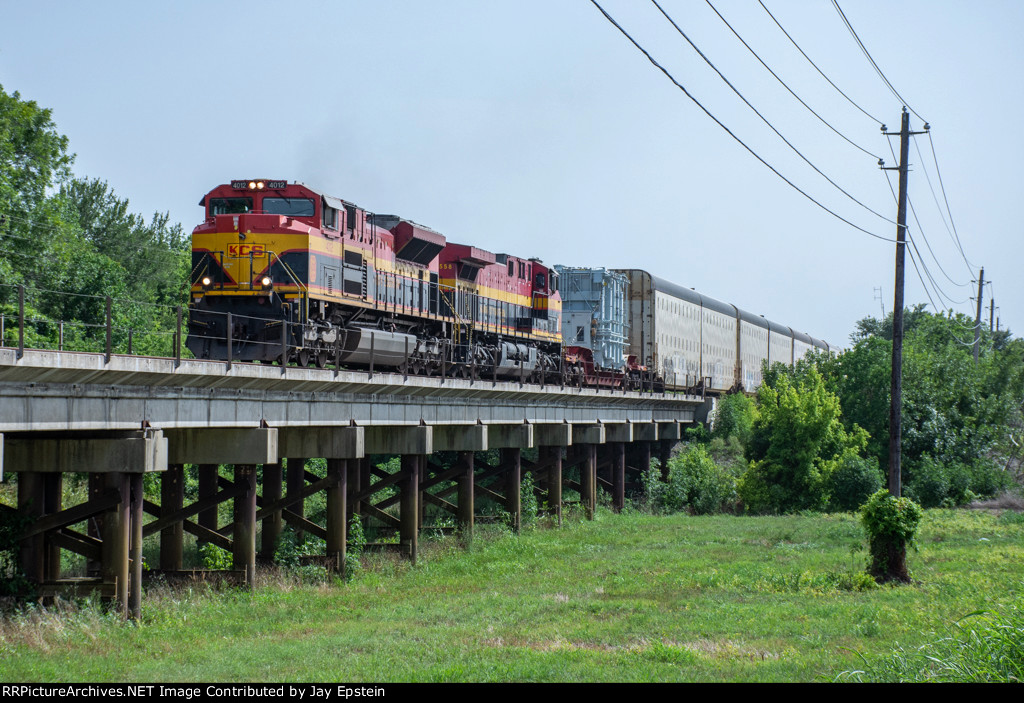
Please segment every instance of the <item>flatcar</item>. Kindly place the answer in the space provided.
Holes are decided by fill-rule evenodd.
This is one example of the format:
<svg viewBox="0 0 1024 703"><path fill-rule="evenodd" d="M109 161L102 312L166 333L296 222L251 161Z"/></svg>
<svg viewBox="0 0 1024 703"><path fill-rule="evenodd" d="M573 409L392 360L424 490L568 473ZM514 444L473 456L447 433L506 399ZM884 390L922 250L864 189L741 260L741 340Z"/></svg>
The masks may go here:
<svg viewBox="0 0 1024 703"><path fill-rule="evenodd" d="M561 368L561 307L557 274L538 259L499 254L450 242L438 232L401 217L376 214L304 184L270 179L245 179L219 185L201 198L205 219L192 233L191 305L187 346L197 358L360 367L399 367L411 373L499 377L544 380L557 378Z"/></svg>

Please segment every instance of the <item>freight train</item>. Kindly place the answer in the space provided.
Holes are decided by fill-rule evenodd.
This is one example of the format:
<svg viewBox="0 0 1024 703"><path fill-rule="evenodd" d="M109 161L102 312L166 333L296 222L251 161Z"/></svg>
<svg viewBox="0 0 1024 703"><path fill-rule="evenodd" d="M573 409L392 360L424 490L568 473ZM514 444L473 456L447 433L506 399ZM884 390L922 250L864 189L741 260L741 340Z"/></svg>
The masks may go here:
<svg viewBox="0 0 1024 703"><path fill-rule="evenodd" d="M614 303L623 344L618 354L594 356L593 348L562 327L563 294L560 267L548 268L540 259L493 253L470 245L449 242L441 233L402 217L374 213L301 183L249 178L217 186L200 200L206 217L192 233L191 297L187 346L197 358L356 368L400 369L403 373L638 390L686 390L703 393L756 388L760 381L760 360L793 362L813 346L829 349L824 343L639 271L620 273L622 299Z"/></svg>

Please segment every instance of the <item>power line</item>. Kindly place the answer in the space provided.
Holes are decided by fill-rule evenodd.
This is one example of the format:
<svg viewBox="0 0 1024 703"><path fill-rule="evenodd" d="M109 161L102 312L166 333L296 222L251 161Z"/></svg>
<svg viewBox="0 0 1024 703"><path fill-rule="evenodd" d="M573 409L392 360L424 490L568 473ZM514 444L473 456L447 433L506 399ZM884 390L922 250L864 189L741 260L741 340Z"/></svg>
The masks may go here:
<svg viewBox="0 0 1024 703"><path fill-rule="evenodd" d="M827 207L801 189L772 166L737 136L696 99L683 85L676 80L672 74L659 63L627 32L595 0L591 0L592 4L599 10L610 23L614 26L657 68L711 119L754 157L800 194L836 218L857 230L877 239L888 242L895 242L895 240L876 234L856 225Z"/></svg>
<svg viewBox="0 0 1024 703"><path fill-rule="evenodd" d="M880 125L885 125L882 121L872 115L854 101L833 82L813 61L796 42L764 4L763 0L759 0L759 4L794 46L830 85L852 105L865 115Z"/></svg>
<svg viewBox="0 0 1024 703"><path fill-rule="evenodd" d="M916 209L913 204L912 199L908 196L908 203L919 231L928 249L943 275L954 285L960 287L964 287L969 286L969 283L958 283L951 278L942 266L934 252L926 235L919 219L916 213ZM895 162L896 159L895 152L890 142L889 148ZM893 190L891 182L889 184L891 192ZM927 171L925 170L926 179L927 181ZM896 193L893 191L894 199ZM916 138L915 143L916 146Z"/></svg>
<svg viewBox="0 0 1024 703"><path fill-rule="evenodd" d="M852 140L832 125L814 110L798 95L770 68L724 17L710 1L706 0L706 2L721 20L748 50L775 79L802 105L821 122L843 139L856 148L876 160L881 158Z"/></svg>
<svg viewBox="0 0 1024 703"><path fill-rule="evenodd" d="M883 215L862 202L840 186L813 163L798 149L759 111L741 93L708 58L703 52L688 36L667 13L656 0L651 0L652 2L676 30L744 103L796 154L816 172L824 178L834 187L854 202L878 217L892 224L898 224L897 222Z"/></svg>
<svg viewBox="0 0 1024 703"><path fill-rule="evenodd" d="M927 122L923 117L912 108L906 100L904 100L891 84L872 57L846 17L836 0L832 0L833 5L839 14L847 28L866 57L885 84L887 85L896 98L912 112L919 117L922 121Z"/></svg>
<svg viewBox="0 0 1024 703"><path fill-rule="evenodd" d="M912 251L907 253L910 254L910 259L913 265L924 290L928 298L932 305L933 309L937 311L942 309L935 305L935 304L922 277L916 261Z"/></svg>
<svg viewBox="0 0 1024 703"><path fill-rule="evenodd" d="M937 160L937 157L930 131L929 130L928 134L934 162L936 167L937 174L940 184L940 188L943 194L946 205L946 209L950 219L950 223L953 229L958 247L965 261L970 267L977 268L972 265L967 258L962 246L949 205Z"/></svg>
<svg viewBox="0 0 1024 703"><path fill-rule="evenodd" d="M941 288L937 283L927 267L913 237L908 227L907 231L907 235L913 250L917 252L920 263L932 285L935 290L936 294L941 299L945 298L945 301L951 303L951 308L953 304L962 304L968 301L967 300L957 301L947 294ZM888 172L885 172L886 179L895 200L899 202L895 191L892 185ZM931 298L926 285L918 270L918 276L930 300ZM923 230L920 229L920 223L918 220L917 224L922 235L927 245L927 239L924 235ZM940 308L936 307L933 300L932 303L934 309L939 310ZM917 269L917 263L915 262L915 269ZM930 245L928 245L929 251L931 251ZM915 215L915 221L917 221L916 214ZM932 253L933 259L934 257L934 253ZM909 201L909 195L908 197L908 203ZM912 205L911 208L913 210ZM938 263L937 258L936 261Z"/></svg>

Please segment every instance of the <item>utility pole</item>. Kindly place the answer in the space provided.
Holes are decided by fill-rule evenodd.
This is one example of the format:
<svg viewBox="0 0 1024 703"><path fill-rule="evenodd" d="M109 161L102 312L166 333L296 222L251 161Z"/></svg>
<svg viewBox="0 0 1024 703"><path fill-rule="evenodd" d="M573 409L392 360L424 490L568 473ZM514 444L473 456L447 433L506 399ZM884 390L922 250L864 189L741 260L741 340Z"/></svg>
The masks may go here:
<svg viewBox="0 0 1024 703"><path fill-rule="evenodd" d="M979 361L981 319L982 301L984 278L984 270L982 266L980 270L978 285L977 310L976 314L974 344L973 355L976 366Z"/></svg>
<svg viewBox="0 0 1024 703"><path fill-rule="evenodd" d="M893 340L891 375L891 390L888 488L891 496L901 497L901 419L902 397L902 363L906 226L909 137L923 132L909 132L909 112L904 105L901 118L900 141L900 164L896 167L885 167L881 159L879 165L885 170L897 170L899 174L899 191L898 202L893 321ZM882 133L887 136L895 136L882 125ZM926 122L924 130L930 129Z"/></svg>
<svg viewBox="0 0 1024 703"><path fill-rule="evenodd" d="M994 331L993 321L994 323L994 297L990 301L990 334Z"/></svg>
<svg viewBox="0 0 1024 703"><path fill-rule="evenodd" d="M875 287L874 290L876 294L874 299L878 300L880 302L881 312L881 320L884 324L885 313L884 308L884 304L882 296L882 291L881 287Z"/></svg>

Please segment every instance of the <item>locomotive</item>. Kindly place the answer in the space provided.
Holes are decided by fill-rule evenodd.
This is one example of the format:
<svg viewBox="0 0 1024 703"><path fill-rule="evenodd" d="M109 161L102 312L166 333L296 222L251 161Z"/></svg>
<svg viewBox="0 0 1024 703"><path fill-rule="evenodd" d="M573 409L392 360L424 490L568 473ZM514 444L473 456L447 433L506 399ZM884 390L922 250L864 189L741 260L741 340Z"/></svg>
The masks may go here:
<svg viewBox="0 0 1024 703"><path fill-rule="evenodd" d="M192 234L191 305L187 346L197 358L324 366L335 364L356 368L397 367L408 373L462 377L511 378L535 382L559 382L567 372L561 350L561 306L557 274L538 259L492 253L474 246L452 243L437 231L398 216L375 214L304 184L268 179L235 180L209 191L200 202L206 217Z"/></svg>

